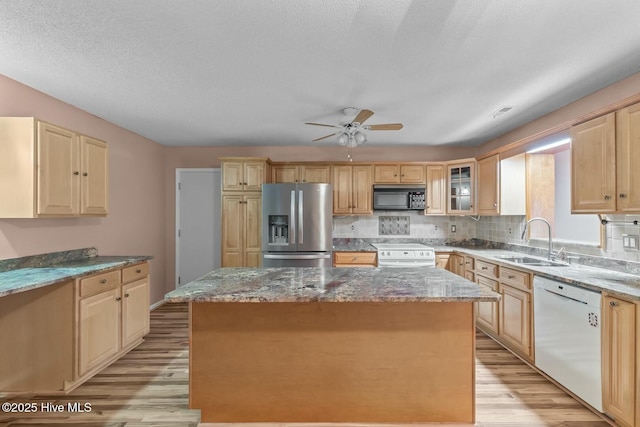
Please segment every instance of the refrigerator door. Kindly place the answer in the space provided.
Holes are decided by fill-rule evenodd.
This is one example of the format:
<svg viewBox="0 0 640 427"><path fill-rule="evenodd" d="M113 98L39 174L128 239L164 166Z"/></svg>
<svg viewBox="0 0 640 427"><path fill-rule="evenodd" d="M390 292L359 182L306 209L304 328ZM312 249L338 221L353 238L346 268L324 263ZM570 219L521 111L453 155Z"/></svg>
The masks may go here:
<svg viewBox="0 0 640 427"><path fill-rule="evenodd" d="M297 184L297 198L296 202L297 216L296 232L298 245L297 244L297 252L331 252L332 248L332 186L329 184L323 184L309 183L309 184Z"/></svg>
<svg viewBox="0 0 640 427"><path fill-rule="evenodd" d="M271 253L263 253L262 268L280 267L332 267L332 256L331 251L327 253L279 253L275 254Z"/></svg>
<svg viewBox="0 0 640 427"><path fill-rule="evenodd" d="M263 184L262 189L262 252L293 252L297 251L297 246L296 241L297 235L296 218L298 210L296 200L297 191L296 184Z"/></svg>

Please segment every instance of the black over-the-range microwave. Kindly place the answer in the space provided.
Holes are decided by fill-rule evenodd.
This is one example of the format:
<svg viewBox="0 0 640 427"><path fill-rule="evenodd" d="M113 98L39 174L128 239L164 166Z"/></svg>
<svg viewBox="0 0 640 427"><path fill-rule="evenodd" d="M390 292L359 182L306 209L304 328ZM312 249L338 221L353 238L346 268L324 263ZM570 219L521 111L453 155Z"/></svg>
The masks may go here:
<svg viewBox="0 0 640 427"><path fill-rule="evenodd" d="M373 206L374 210L424 210L426 200L425 186L421 187L412 184L408 185L394 184L387 184L383 185L373 185Z"/></svg>

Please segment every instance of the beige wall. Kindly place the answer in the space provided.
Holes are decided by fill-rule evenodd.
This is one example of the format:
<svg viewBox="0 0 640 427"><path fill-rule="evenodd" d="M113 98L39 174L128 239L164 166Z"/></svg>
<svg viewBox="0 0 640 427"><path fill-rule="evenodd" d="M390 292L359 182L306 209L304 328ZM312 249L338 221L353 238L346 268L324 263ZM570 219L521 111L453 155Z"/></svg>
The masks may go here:
<svg viewBox="0 0 640 427"><path fill-rule="evenodd" d="M154 257L151 263L151 303L159 301L165 294L165 231L164 152L165 148L158 144L8 78L0 74L0 116L32 116L107 141L109 148L110 172L110 214L104 218L24 219L0 219L0 259L4 259L51 252L88 247L96 247L101 255L150 255Z"/></svg>

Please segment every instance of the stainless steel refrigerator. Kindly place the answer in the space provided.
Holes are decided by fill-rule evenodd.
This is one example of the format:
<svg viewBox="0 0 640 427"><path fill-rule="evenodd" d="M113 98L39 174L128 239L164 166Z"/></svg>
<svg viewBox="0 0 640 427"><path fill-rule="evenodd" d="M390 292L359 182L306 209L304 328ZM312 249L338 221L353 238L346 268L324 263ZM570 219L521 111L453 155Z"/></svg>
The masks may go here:
<svg viewBox="0 0 640 427"><path fill-rule="evenodd" d="M262 184L262 267L332 267L332 185L328 184Z"/></svg>

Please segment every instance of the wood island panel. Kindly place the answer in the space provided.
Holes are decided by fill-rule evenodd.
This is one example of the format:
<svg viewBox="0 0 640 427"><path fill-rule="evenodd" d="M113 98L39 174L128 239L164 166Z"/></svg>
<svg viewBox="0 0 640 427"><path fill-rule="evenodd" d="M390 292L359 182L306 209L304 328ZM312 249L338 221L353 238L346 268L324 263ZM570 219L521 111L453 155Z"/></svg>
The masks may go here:
<svg viewBox="0 0 640 427"><path fill-rule="evenodd" d="M474 329L473 302L419 302L259 303L191 302L190 307L190 408L202 410L201 422L349 422L394 423L444 422L473 423L475 418Z"/></svg>

